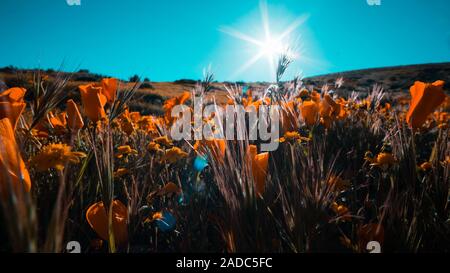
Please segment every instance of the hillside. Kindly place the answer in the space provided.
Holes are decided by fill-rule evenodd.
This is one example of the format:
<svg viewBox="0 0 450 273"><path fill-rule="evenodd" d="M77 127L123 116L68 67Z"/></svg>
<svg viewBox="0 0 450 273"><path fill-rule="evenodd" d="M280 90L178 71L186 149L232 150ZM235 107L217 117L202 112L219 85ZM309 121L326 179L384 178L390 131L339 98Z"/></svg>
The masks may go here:
<svg viewBox="0 0 450 273"><path fill-rule="evenodd" d="M372 88L374 84L379 84L387 91L392 94L407 92L412 84L418 80L428 82L432 82L439 79L446 82L446 90L449 90L450 80L450 63L441 63L437 64L427 64L403 66L358 70L310 77L303 80L305 87L318 88L328 84L334 90L336 80L340 78L344 80L342 86L338 89L339 94L344 95L348 94L353 91L365 93ZM192 90L195 86L196 80L179 80L172 82L143 82L136 95L132 103L131 108L147 113L162 113L161 105L164 100L170 97L176 96L182 92ZM103 77L108 76L91 73L85 69L75 73L61 72L57 72L53 70L43 71L51 80L57 77L71 77L67 89L70 96L77 99L77 86L89 82L98 81ZM15 86L29 86L33 76L38 70L24 69L19 69L11 67L0 68L0 89ZM227 93L225 89L226 85L233 85L234 83L224 83L214 82L213 89L207 96L209 98L215 97L216 101L224 103L227 99ZM262 90L269 85L267 83L244 83L255 90ZM122 88L130 88L135 84L132 82L122 82Z"/></svg>
<svg viewBox="0 0 450 273"><path fill-rule="evenodd" d="M305 79L305 84L308 85L320 86L327 83L329 84L333 84L337 78L343 77L344 83L340 89L341 91L348 92L354 91L361 92L365 92L375 84L381 85L385 90L389 90L389 92L400 92L409 90L409 88L415 81L432 82L438 80L444 80L446 83L446 90L449 90L450 82L450 63L441 63L437 64L429 64L402 66L380 68L359 70L345 72L318 76Z"/></svg>

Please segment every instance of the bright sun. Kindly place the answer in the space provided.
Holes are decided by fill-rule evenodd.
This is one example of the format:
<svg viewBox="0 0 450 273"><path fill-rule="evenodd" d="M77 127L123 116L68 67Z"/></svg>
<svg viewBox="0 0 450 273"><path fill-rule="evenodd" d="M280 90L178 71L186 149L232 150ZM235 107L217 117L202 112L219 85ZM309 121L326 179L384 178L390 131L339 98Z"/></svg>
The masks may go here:
<svg viewBox="0 0 450 273"><path fill-rule="evenodd" d="M274 58L279 55L283 53L284 50L281 42L275 39L269 39L263 42L260 46L260 53L269 58Z"/></svg>
<svg viewBox="0 0 450 273"><path fill-rule="evenodd" d="M306 21L307 17L305 15L298 18L285 29L281 34L275 35L272 34L269 26L269 20L267 6L265 0L260 0L260 9L262 20L262 26L265 34L263 38L250 36L232 28L222 27L221 31L229 35L256 46L256 54L236 71L236 75L246 70L262 58L268 59L267 60L273 76L274 76L276 59L282 54L286 54L289 58L294 59L298 58L298 54L293 47L288 41L290 34L302 24Z"/></svg>

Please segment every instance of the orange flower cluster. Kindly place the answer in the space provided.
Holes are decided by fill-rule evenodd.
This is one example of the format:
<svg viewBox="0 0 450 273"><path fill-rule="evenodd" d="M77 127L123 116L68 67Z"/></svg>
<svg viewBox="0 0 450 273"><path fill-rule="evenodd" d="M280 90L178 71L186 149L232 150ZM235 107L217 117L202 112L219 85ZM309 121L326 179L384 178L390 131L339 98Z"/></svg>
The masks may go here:
<svg viewBox="0 0 450 273"><path fill-rule="evenodd" d="M445 83L442 81L437 81L433 83L425 83L417 81L410 89L411 97L410 107L405 118L410 126L415 129L420 128L425 122L427 118L430 114L436 110L436 108L444 102L446 98L443 89Z"/></svg>
<svg viewBox="0 0 450 273"><path fill-rule="evenodd" d="M163 108L165 112L165 119L166 123L170 125L171 124L173 123L174 119L171 115L173 107L184 104L186 101L190 99L190 93L188 92L183 92L180 96L174 97L167 100L165 102L163 106Z"/></svg>
<svg viewBox="0 0 450 273"><path fill-rule="evenodd" d="M79 163L87 154L72 151L73 147L65 143L48 143L50 135L59 137L69 132L76 135L85 127L83 117L87 117L94 124L108 117L108 107L116 101L118 80L113 78L102 79L100 83L91 83L79 86L82 105L82 112L73 100L68 100L64 111L51 109L37 124L32 131L34 140L41 141L40 148L29 160L23 160L16 137L16 128L26 124L26 118L21 116L26 106L24 99L26 92L24 88L15 87L0 93L0 188L1 198L10 189L30 191L32 183L25 162L30 163L30 170L43 172L53 168L62 172L69 163ZM228 104L241 103L245 107L253 106L257 109L262 105L280 105L283 110L280 119L284 135L279 139L280 145L295 145L313 140L315 125L330 129L342 120L361 117L374 112L386 120L399 116L404 124L415 130L431 128L448 129L450 99L444 92L444 81L437 81L433 83L416 82L410 89L411 99L400 98L405 109L395 112L399 109L389 103L375 106L371 97L360 100L345 100L326 92L320 93L303 89L295 98L280 102L266 98L255 99L251 91L238 102L231 99ZM171 116L172 109L189 101L191 97L190 92L184 92L180 95L166 100L163 106L164 116L142 115L138 112L132 112L127 108L110 123L124 141L116 146L114 156L118 165L114 172L114 177L122 179L133 173L134 166L127 165L129 158L134 158L138 155L157 157L156 162L169 169L184 161L190 155L180 143L171 139L167 132L176 119ZM254 192L258 195L263 195L267 187L266 183L269 172L269 152L258 153L258 146L251 142L247 148L243 164L254 183ZM209 154L208 159L223 165L228 161L227 155L232 154L227 148L232 143L222 139L206 139L188 142L197 155ZM113 200L112 205L112 224L116 245L125 245L128 241L128 208L120 200ZM104 240L110 240L107 211L102 201L90 205L86 213L86 219L92 229ZM398 159L384 147L381 152L374 156L368 151L364 158L373 170L392 168L388 170L396 169ZM368 224L359 227L357 234L361 245L370 240L384 241L384 232L382 224ZM338 175L330 175L324 183L335 195L352 187L352 183ZM182 194L183 189L173 182L169 182L154 192L154 196L164 197ZM347 221L352 219L349 208L344 205L333 202L330 207L330 212L335 214L339 220ZM417 167L423 175L431 171L439 164L449 164L450 159L446 157L445 161L424 162ZM148 151L141 151L139 146L135 146L134 137L144 139ZM161 211L150 215L151 220L163 218ZM213 123L214 114L203 121Z"/></svg>
<svg viewBox="0 0 450 273"><path fill-rule="evenodd" d="M47 116L38 123L33 130L33 134L38 137L42 137L46 138L52 133L56 135L61 135L66 133L67 129L76 134L79 130L83 128L84 122L78 107L74 101L71 99L67 101L66 108L66 112L61 112L57 115L50 111Z"/></svg>
<svg viewBox="0 0 450 273"><path fill-rule="evenodd" d="M19 190L21 188L29 192L31 188L31 181L29 173L22 158L15 136L15 130L21 115L26 106L24 98L27 89L15 87L4 91L0 94L0 192L3 198L10 188L15 191Z"/></svg>
<svg viewBox="0 0 450 273"><path fill-rule="evenodd" d="M38 154L32 158L31 163L35 166L38 171L45 171L51 168L54 168L58 170L64 170L66 163L79 163L81 158L87 157L85 153L79 152L72 152L70 146L65 144L58 143L56 144L51 144L44 146Z"/></svg>
<svg viewBox="0 0 450 273"><path fill-rule="evenodd" d="M312 126L320 123L328 129L333 121L346 118L348 115L348 110L346 109L347 101L340 98L335 100L326 92L322 97L318 92L314 91L310 93L304 89L301 92L298 98L287 103L283 104L284 111L282 118L283 128L285 132L299 130L297 118L299 111L304 122L308 126Z"/></svg>
<svg viewBox="0 0 450 273"><path fill-rule="evenodd" d="M118 79L110 78L108 79L103 79L100 84L95 83L91 83L86 85L80 85L79 88L84 109L85 114L91 121L96 122L102 118L106 117L105 108L106 103L113 103L116 97L116 93L118 85Z"/></svg>
<svg viewBox="0 0 450 273"><path fill-rule="evenodd" d="M15 138L13 126L9 118L2 118L0 121L0 192L2 195L6 194L9 183L17 191L21 186L26 191L30 191L31 187L31 181L29 173L22 158L18 147Z"/></svg>
<svg viewBox="0 0 450 273"><path fill-rule="evenodd" d="M7 118L9 119L13 127L13 130L15 130L18 120L26 106L26 104L24 101L24 97L27 89L15 87L10 89L9 89L0 94L0 119Z"/></svg>
<svg viewBox="0 0 450 273"><path fill-rule="evenodd" d="M383 152L378 154L376 157L372 158L370 152L367 152L365 158L365 159L371 163L371 166L374 166L387 167L396 163L396 159L394 157L391 153Z"/></svg>

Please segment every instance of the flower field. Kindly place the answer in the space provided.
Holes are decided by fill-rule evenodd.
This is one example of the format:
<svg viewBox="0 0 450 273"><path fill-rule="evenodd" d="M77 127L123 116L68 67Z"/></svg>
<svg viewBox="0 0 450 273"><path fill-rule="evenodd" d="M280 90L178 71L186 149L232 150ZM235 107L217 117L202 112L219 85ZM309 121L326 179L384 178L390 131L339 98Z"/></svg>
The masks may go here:
<svg viewBox="0 0 450 273"><path fill-rule="evenodd" d="M75 97L69 97L64 88L69 80L64 77L50 79L42 74L36 74L27 90L21 86L9 86L0 93L0 252L66 252L67 241L79 241L83 252L95 253L208 252L230 253L239 252L285 253L318 252L368 252L367 243L377 240L383 252L450 252L450 158L449 125L450 97L439 79L432 83L416 82L400 97L395 97L375 86L367 96L340 95L338 84L336 90L318 86L314 88L303 86L300 80L280 81L288 62L278 66L277 81L268 87L257 90L241 85L226 85L227 101L214 106L219 109L227 105L240 105L251 110L263 106L280 108L278 147L275 151L261 151L262 139L248 137L247 128L256 125L249 121L234 127L244 138L239 140L218 138L174 140L171 136L171 128L179 119L171 114L175 106L184 105L193 112L194 101L199 101L201 106L214 104L214 96L205 97L211 89L212 76L208 75L193 88L163 101L163 115L144 115L129 108L139 84L130 87L113 77L78 86ZM213 114L199 117L216 130L223 125Z"/></svg>

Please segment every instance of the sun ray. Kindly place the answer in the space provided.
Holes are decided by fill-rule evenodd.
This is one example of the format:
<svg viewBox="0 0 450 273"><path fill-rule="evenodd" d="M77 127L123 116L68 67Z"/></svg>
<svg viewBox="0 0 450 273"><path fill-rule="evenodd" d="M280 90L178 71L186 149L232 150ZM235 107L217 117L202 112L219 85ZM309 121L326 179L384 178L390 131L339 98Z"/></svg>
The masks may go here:
<svg viewBox="0 0 450 273"><path fill-rule="evenodd" d="M269 19L268 14L267 3L264 1L260 1L260 10L262 21L263 26L266 40L268 40L272 37L271 36L269 25Z"/></svg>
<svg viewBox="0 0 450 273"><path fill-rule="evenodd" d="M232 78L236 77L240 74L245 71L262 58L264 54L261 52L260 52L254 56L243 65L237 70L233 74L231 77Z"/></svg>
<svg viewBox="0 0 450 273"><path fill-rule="evenodd" d="M231 36L250 43L260 46L264 45L263 44L262 42L248 35L236 30L229 27L222 27L218 30L220 31L227 34Z"/></svg>
<svg viewBox="0 0 450 273"><path fill-rule="evenodd" d="M288 27L277 39L282 40L292 33L292 32L306 22L309 16L307 15L303 15L299 17L292 23Z"/></svg>
<svg viewBox="0 0 450 273"><path fill-rule="evenodd" d="M265 0L261 0L259 5L262 27L263 33L263 37L253 37L229 27L221 27L220 31L240 40L253 44L257 46L257 51L255 55L238 69L233 75L234 77L248 69L262 58L266 58L270 71L275 79L275 73L276 59L282 54L287 54L291 59L296 59L299 55L296 51L296 46L293 46L292 41L288 41L292 33L300 26L305 23L309 16L305 15L301 16L296 19L278 35L274 35L271 31L270 26L269 13L266 1Z"/></svg>

